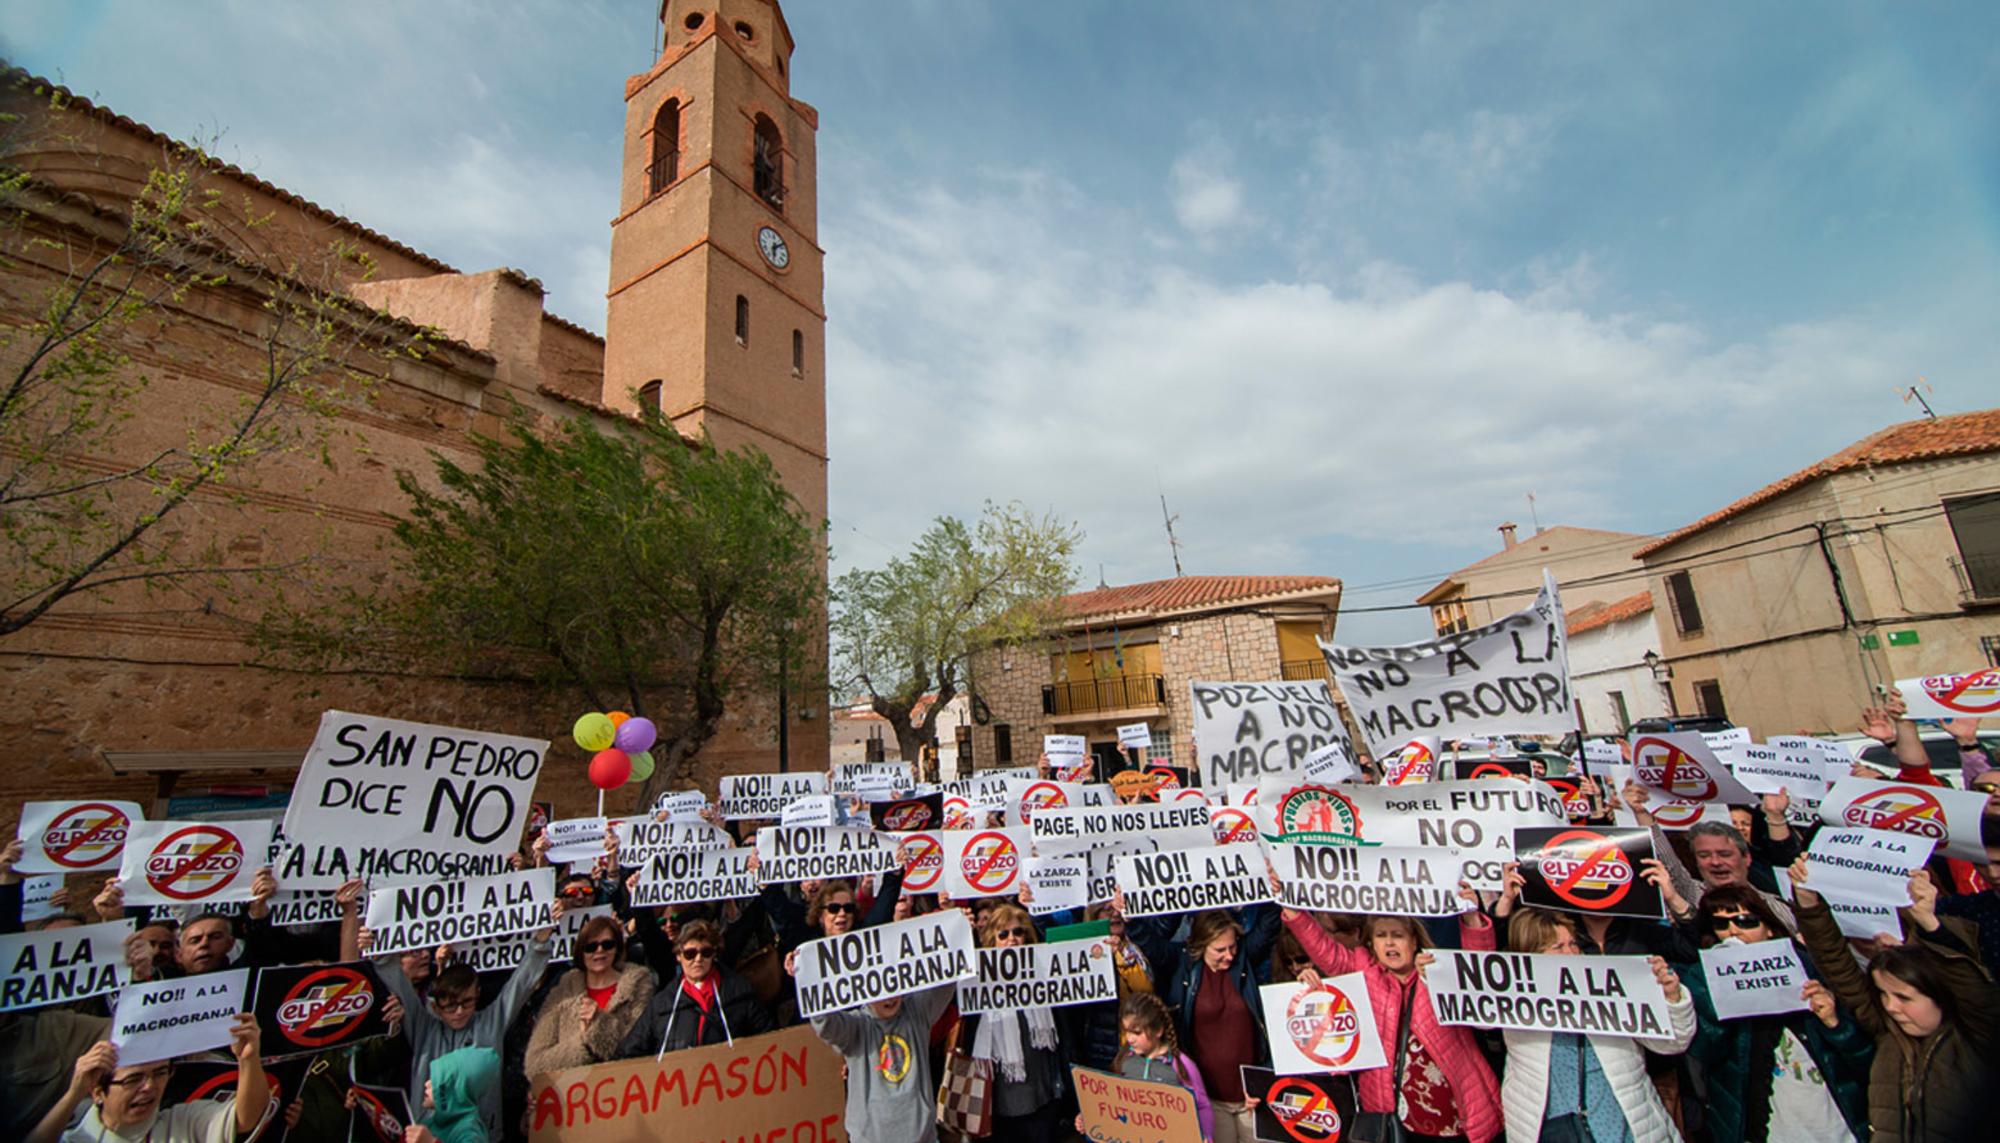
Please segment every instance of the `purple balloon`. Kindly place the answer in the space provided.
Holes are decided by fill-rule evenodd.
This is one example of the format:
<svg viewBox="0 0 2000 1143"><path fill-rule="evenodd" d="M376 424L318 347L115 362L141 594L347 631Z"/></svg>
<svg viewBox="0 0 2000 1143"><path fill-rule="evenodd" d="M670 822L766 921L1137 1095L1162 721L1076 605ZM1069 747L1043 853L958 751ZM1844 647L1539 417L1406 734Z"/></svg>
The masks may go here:
<svg viewBox="0 0 2000 1143"><path fill-rule="evenodd" d="M657 730L655 724L649 719L642 717L634 717L627 720L617 728L615 743L617 748L631 754L641 753L650 750L657 740Z"/></svg>

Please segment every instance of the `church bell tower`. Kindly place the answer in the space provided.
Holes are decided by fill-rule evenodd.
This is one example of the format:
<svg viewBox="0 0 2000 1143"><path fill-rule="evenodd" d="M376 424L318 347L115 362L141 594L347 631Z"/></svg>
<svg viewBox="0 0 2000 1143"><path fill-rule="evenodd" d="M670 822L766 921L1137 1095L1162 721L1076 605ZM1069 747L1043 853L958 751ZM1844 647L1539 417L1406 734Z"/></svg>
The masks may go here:
<svg viewBox="0 0 2000 1143"><path fill-rule="evenodd" d="M827 465L822 252L816 242L815 134L819 113L788 90L793 41L778 0L662 0L662 50L650 71L628 78L620 206L612 231L602 403L623 412L653 404L687 436L705 435L724 450L754 447L767 454L815 527L827 516ZM820 767L827 757L826 704L822 693L793 693L767 711L731 717L701 757L704 773L768 769L782 730L792 767Z"/></svg>

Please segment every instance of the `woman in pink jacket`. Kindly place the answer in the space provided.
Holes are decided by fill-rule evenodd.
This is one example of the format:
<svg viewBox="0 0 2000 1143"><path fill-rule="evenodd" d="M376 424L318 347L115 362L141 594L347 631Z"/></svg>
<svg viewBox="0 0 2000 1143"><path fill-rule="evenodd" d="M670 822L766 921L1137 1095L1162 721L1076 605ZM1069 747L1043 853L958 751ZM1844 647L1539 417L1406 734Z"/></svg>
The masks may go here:
<svg viewBox="0 0 2000 1143"><path fill-rule="evenodd" d="M1398 1106L1408 1140L1465 1138L1472 1143L1489 1143L1503 1132L1498 1083L1468 1027L1438 1024L1420 969L1428 961L1429 935L1415 918L1371 915L1362 924L1363 946L1351 949L1339 943L1308 914L1287 908L1282 911L1283 921L1324 976L1365 973L1376 1024L1390 1066L1355 1073L1362 1112L1397 1114ZM1465 949L1485 951L1495 949L1494 923L1474 906L1459 920ZM1400 1075L1401 1101L1393 1071L1406 1010L1410 1035Z"/></svg>

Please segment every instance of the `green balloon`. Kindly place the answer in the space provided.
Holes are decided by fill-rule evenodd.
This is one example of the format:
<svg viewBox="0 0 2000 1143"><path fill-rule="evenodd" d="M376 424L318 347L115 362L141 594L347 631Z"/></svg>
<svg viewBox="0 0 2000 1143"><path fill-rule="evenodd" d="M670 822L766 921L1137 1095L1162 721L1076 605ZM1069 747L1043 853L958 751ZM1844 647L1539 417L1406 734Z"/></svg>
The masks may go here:
<svg viewBox="0 0 2000 1143"><path fill-rule="evenodd" d="M642 752L631 755L632 769L628 784L643 782L653 775L655 768L655 761L650 752Z"/></svg>
<svg viewBox="0 0 2000 1143"><path fill-rule="evenodd" d="M611 747L614 743L616 735L616 726L608 716L602 713L592 712L577 718L573 728L573 739L580 748L593 754Z"/></svg>

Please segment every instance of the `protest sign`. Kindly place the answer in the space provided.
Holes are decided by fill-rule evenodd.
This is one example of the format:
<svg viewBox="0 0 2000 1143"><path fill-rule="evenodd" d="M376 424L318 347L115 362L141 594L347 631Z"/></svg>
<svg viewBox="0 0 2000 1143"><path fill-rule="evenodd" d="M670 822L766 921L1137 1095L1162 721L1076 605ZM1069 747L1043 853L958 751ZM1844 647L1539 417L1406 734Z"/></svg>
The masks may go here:
<svg viewBox="0 0 2000 1143"><path fill-rule="evenodd" d="M940 831L910 831L903 834L901 845L904 854L902 892L915 894L936 892L942 882L944 863L944 851Z"/></svg>
<svg viewBox="0 0 2000 1143"><path fill-rule="evenodd" d="M704 820L702 814L709 806L705 793L699 790L662 793L656 798L652 808L652 814L655 820L675 822L692 822Z"/></svg>
<svg viewBox="0 0 2000 1143"><path fill-rule="evenodd" d="M0 935L0 966L5 968L5 979L0 981L0 1012L40 1007L99 995L117 990L130 978L122 944L135 931L132 920L121 921L32 932Z"/></svg>
<svg viewBox="0 0 2000 1143"><path fill-rule="evenodd" d="M963 829L972 828L984 819L985 811L977 810L971 802L963 796L947 792L943 796L941 803L942 829Z"/></svg>
<svg viewBox="0 0 2000 1143"><path fill-rule="evenodd" d="M454 959L465 963L479 973L509 971L518 967L525 959L530 937L525 934L469 942L453 947ZM586 908L566 909L551 941L548 960L550 965L559 965L573 958L575 941L584 923L596 916L613 917L613 910L608 906L592 906Z"/></svg>
<svg viewBox="0 0 2000 1143"><path fill-rule="evenodd" d="M29 801L23 805L17 835L23 844L23 853L14 870L21 873L64 873L117 869L130 827L145 820L138 804L124 801Z"/></svg>
<svg viewBox="0 0 2000 1143"><path fill-rule="evenodd" d="M761 887L750 859L756 851L746 848L694 850L658 853L649 858L631 895L632 906L644 908L743 899L757 896Z"/></svg>
<svg viewBox="0 0 2000 1143"><path fill-rule="evenodd" d="M1987 800L1985 794L1942 787L1841 777L1821 800L1820 817L1834 826L1879 829L1906 833L1933 840L1943 855L1981 864L1986 860L1981 834L1981 819Z"/></svg>
<svg viewBox="0 0 2000 1143"><path fill-rule="evenodd" d="M1086 852L1061 856L1031 856L1027 859L1023 876L1032 899L1025 904L1031 914L1041 916L1069 909L1082 909L1093 903L1088 898L1088 875L1090 858Z"/></svg>
<svg viewBox="0 0 2000 1143"><path fill-rule="evenodd" d="M1156 801L1163 782L1160 776L1148 771L1129 769L1111 775L1110 782L1115 798L1122 802L1133 799Z"/></svg>
<svg viewBox="0 0 2000 1143"><path fill-rule="evenodd" d="M1423 736L1412 740L1390 754L1383 760L1383 782L1387 785L1400 785L1427 782L1435 779L1441 741L1437 736Z"/></svg>
<svg viewBox="0 0 2000 1143"><path fill-rule="evenodd" d="M1885 935L1901 939L1904 930L1896 906L1849 902L1826 898L1825 902L1843 936L1857 940L1868 940Z"/></svg>
<svg viewBox="0 0 2000 1143"><path fill-rule="evenodd" d="M1272 1057L1272 1070L1282 1075L1357 1071L1386 1066L1387 1062L1374 1019L1365 976L1356 972L1323 980L1318 989L1296 982L1261 986L1259 990Z"/></svg>
<svg viewBox="0 0 2000 1143"><path fill-rule="evenodd" d="M1399 787L1348 785L1287 798L1278 805L1258 807L1260 828L1275 839L1336 844L1355 843L1457 848L1461 859L1459 877L1476 889L1500 889L1504 862L1514 859L1513 832L1517 825L1563 826L1567 816L1560 797L1540 782L1454 781ZM1311 804L1316 799L1326 803L1322 809Z"/></svg>
<svg viewBox="0 0 2000 1143"><path fill-rule="evenodd" d="M1046 809L1034 815L1030 823L1030 833L1037 853L1061 854L1121 841L1142 849L1190 848L1213 843L1209 808L1205 805L1132 805Z"/></svg>
<svg viewBox="0 0 2000 1143"><path fill-rule="evenodd" d="M1719 802L1727 804L1756 804L1757 800L1730 772L1698 732L1635 735L1632 739L1632 778L1642 787L1681 802Z"/></svg>
<svg viewBox="0 0 2000 1143"><path fill-rule="evenodd" d="M858 795L865 789L881 791L908 791L915 787L914 766L907 762L881 762L876 763L848 763L836 765L828 776L827 792L840 796Z"/></svg>
<svg viewBox="0 0 2000 1143"><path fill-rule="evenodd" d="M1426 976L1438 1022L1482 1027L1666 1039L1671 1026L1664 990L1644 956L1589 956L1439 950Z"/></svg>
<svg viewBox="0 0 2000 1143"><path fill-rule="evenodd" d="M502 875L375 889L369 895L364 921L374 939L368 955L375 956L533 931L550 925L550 912L554 899L554 869L546 866Z"/></svg>
<svg viewBox="0 0 2000 1143"><path fill-rule="evenodd" d="M250 900L255 871L266 857L272 828L270 821L203 822L136 822L130 825L119 874L126 905L167 905Z"/></svg>
<svg viewBox="0 0 2000 1143"><path fill-rule="evenodd" d="M167 980L128 984L120 992L107 1038L118 1048L119 1066L149 1063L229 1045L235 1015L245 1011L249 969L232 969Z"/></svg>
<svg viewBox="0 0 2000 1143"><path fill-rule="evenodd" d="M1907 707L1907 717L1914 719L2000 718L2000 668L1986 668L1963 674L1949 674L1899 680L1895 684Z"/></svg>
<svg viewBox="0 0 2000 1143"><path fill-rule="evenodd" d="M1700 950L1701 964L1716 1017L1723 1020L1804 1010L1809 1007L1800 994L1807 977L1793 942L1782 938L1758 942L1725 944Z"/></svg>
<svg viewBox="0 0 2000 1143"><path fill-rule="evenodd" d="M1204 1143L1192 1090L1178 1082L1161 1082L1133 1079L1076 1065L1070 1066L1079 1108L1078 1120L1082 1137L1095 1143Z"/></svg>
<svg viewBox="0 0 2000 1143"><path fill-rule="evenodd" d="M1106 940L1088 939L977 949L975 977L958 983L958 1006L961 1014L1013 1011L1032 1008L1050 1008L1089 1003L1116 1002L1119 997L1113 959Z"/></svg>
<svg viewBox="0 0 2000 1143"><path fill-rule="evenodd" d="M759 861L758 879L765 884L834 878L857 878L890 871L896 864L894 840L872 830L817 826L767 826L758 832L755 843Z"/></svg>
<svg viewBox="0 0 2000 1143"><path fill-rule="evenodd" d="M55 894L63 888L66 878L61 874L27 876L22 879L22 902L21 921L27 925L61 913L54 901Z"/></svg>
<svg viewBox="0 0 2000 1143"><path fill-rule="evenodd" d="M785 806L802 797L827 793L828 774L820 772L768 774L726 774L720 778L718 804L724 820L777 820Z"/></svg>
<svg viewBox="0 0 2000 1143"><path fill-rule="evenodd" d="M865 813L857 812L849 801L857 795L812 795L796 799L784 807L779 818L780 824L787 827L820 827L869 828L869 819Z"/></svg>
<svg viewBox="0 0 2000 1143"><path fill-rule="evenodd" d="M1666 799L1654 791L1647 791L1653 800L1649 800L1648 811L1662 831L1683 832L1703 822L1731 823L1728 805L1720 802L1689 802ZM1613 804L1613 816L1615 824L1629 827L1638 825L1638 819L1627 804L1621 799Z"/></svg>
<svg viewBox="0 0 2000 1143"><path fill-rule="evenodd" d="M304 891L300 892L278 892L269 901L271 925L279 927L306 926L339 922L343 914L335 891Z"/></svg>
<svg viewBox="0 0 2000 1143"><path fill-rule="evenodd" d="M1582 745L1582 758L1586 770L1596 773L1596 767L1603 765L1624 765L1624 754L1619 741L1593 738L1585 740Z"/></svg>
<svg viewBox="0 0 2000 1143"><path fill-rule="evenodd" d="M1019 880L1030 852L1030 834L1023 827L947 832L939 835L943 853L943 891L955 899L1013 895L1018 889Z"/></svg>
<svg viewBox="0 0 2000 1143"><path fill-rule="evenodd" d="M612 828L613 820L603 817L552 820L545 825L545 835L551 844L546 857L550 864L564 865L580 862L592 862L606 854L607 834Z"/></svg>
<svg viewBox="0 0 2000 1143"><path fill-rule="evenodd" d="M999 772L990 772L945 783L944 791L948 798L956 796L965 800L969 811L990 812L1004 812L1008 804L1008 779L1022 777L1022 775Z"/></svg>
<svg viewBox="0 0 2000 1143"><path fill-rule="evenodd" d="M1458 759L1453 761L1453 778L1460 781L1500 778L1533 779L1533 762L1525 759L1511 758L1488 758L1484 759Z"/></svg>
<svg viewBox="0 0 2000 1143"><path fill-rule="evenodd" d="M1255 1103L1253 1133L1258 1143L1340 1143L1356 1117L1356 1102L1351 1076L1326 1072L1281 1076L1270 1069L1244 1065L1239 1070L1246 1096Z"/></svg>
<svg viewBox="0 0 2000 1143"><path fill-rule="evenodd" d="M801 1018L809 1018L970 978L976 974L974 941L970 923L963 911L952 909L933 914L810 941L798 948L795 977Z"/></svg>
<svg viewBox="0 0 2000 1143"><path fill-rule="evenodd" d="M919 797L910 797L872 804L869 809L875 829L896 832L931 830L943 828L943 793L933 792Z"/></svg>
<svg viewBox="0 0 2000 1143"><path fill-rule="evenodd" d="M1539 779L1561 798L1569 820L1574 823L1583 821L1594 815L1596 808L1591 797L1584 790L1582 777L1567 775L1546 777Z"/></svg>
<svg viewBox="0 0 2000 1143"><path fill-rule="evenodd" d="M1202 785L1220 789L1235 781L1253 781L1266 774L1287 774L1302 768L1307 758L1327 744L1346 740L1333 698L1324 680L1291 682L1281 681L1251 683L1195 681L1191 683L1194 746Z"/></svg>
<svg viewBox="0 0 2000 1143"><path fill-rule="evenodd" d="M1568 826L1516 828L1515 845L1523 882L1522 903L1566 912L1661 919L1665 916L1661 891L1643 876L1642 862L1655 857L1651 833L1648 829Z"/></svg>
<svg viewBox="0 0 2000 1143"><path fill-rule="evenodd" d="M1457 915L1470 906L1456 895L1460 858L1456 850L1408 847L1275 843L1271 845L1271 866L1280 881L1279 904L1299 910L1439 917Z"/></svg>
<svg viewBox="0 0 2000 1143"><path fill-rule="evenodd" d="M1151 740L1151 727L1145 723L1121 724L1117 729L1118 742L1121 748L1143 751L1150 748Z"/></svg>
<svg viewBox="0 0 2000 1143"><path fill-rule="evenodd" d="M1344 743L1335 740L1309 754L1299 772L1304 782L1330 785L1360 779L1363 775L1350 756Z"/></svg>
<svg viewBox="0 0 2000 1143"><path fill-rule="evenodd" d="M352 1096L349 1129L349 1143L399 1143L404 1139L408 1127L416 1122L416 1117L408 1103L407 1093L395 1086L350 1083L349 1091Z"/></svg>
<svg viewBox="0 0 2000 1143"><path fill-rule="evenodd" d="M1805 855L1809 874L1808 887L1826 897L1852 902L1900 907L1911 904L1907 882L1912 873L1928 862L1934 843L1929 837L1887 830L1827 826L1815 835Z"/></svg>
<svg viewBox="0 0 2000 1143"><path fill-rule="evenodd" d="M535 1075L531 1077L526 1104L529 1143L623 1143L666 1136L686 1140L762 1140L789 1143L845 1143L844 1112L846 1095L842 1057L805 1025L773 1033L735 1038L734 1042Z"/></svg>
<svg viewBox="0 0 2000 1143"><path fill-rule="evenodd" d="M284 820L284 833L294 843L277 872L279 881L290 889L336 889L349 879L418 881L505 872L527 819L535 783L548 747L547 741L328 710L301 767Z"/></svg>
<svg viewBox="0 0 2000 1143"><path fill-rule="evenodd" d="M1214 844L1221 845L1244 844L1256 844L1260 841L1254 815L1248 807L1215 807L1210 809L1211 830Z"/></svg>
<svg viewBox="0 0 2000 1143"><path fill-rule="evenodd" d="M1035 812L1044 809L1057 809L1091 804L1086 798L1086 786L1082 783L1037 779L1030 780L1010 778L1005 782L1004 819L1009 825L1028 825Z"/></svg>
<svg viewBox="0 0 2000 1143"><path fill-rule="evenodd" d="M389 1026L381 1008L391 996L372 963L366 960L342 964L274 967L258 970L250 1010L256 1015L261 1031L261 1053L268 1058L318 1052L389 1034Z"/></svg>
<svg viewBox="0 0 2000 1143"><path fill-rule="evenodd" d="M1119 854L1114 865L1118 889L1124 894L1127 918L1212 909L1231 909L1272 900L1263 854L1246 846L1209 846L1147 854Z"/></svg>
<svg viewBox="0 0 2000 1143"><path fill-rule="evenodd" d="M1827 786L1825 765L1819 756L1810 750L1764 745L1747 745L1740 748L1732 770L1740 782L1754 794L1786 792L1795 803L1809 803L1815 807L1823 799Z"/></svg>
<svg viewBox="0 0 2000 1143"><path fill-rule="evenodd" d="M1576 728L1565 656L1566 642L1560 602L1552 579L1545 571L1543 587L1533 604L1492 624L1442 638L1398 646L1368 647L1319 644L1362 733L1378 757L1386 757L1410 740L1426 733L1454 739L1484 733L1564 734Z"/></svg>
<svg viewBox="0 0 2000 1143"><path fill-rule="evenodd" d="M238 1066L234 1060L190 1058L176 1061L159 1102L161 1107L170 1108L179 1104L228 1102L234 1098L239 1081ZM270 1111L262 1129L255 1137L258 1143L283 1143L287 1136L284 1109L303 1089L310 1062L302 1057L288 1060L265 1060L261 1068L270 1094Z"/></svg>
<svg viewBox="0 0 2000 1143"><path fill-rule="evenodd" d="M1074 766L1089 755L1086 736L1062 734L1045 734L1043 738L1043 752L1052 768L1061 769Z"/></svg>
<svg viewBox="0 0 2000 1143"><path fill-rule="evenodd" d="M727 831L705 822L691 823L636 821L625 821L616 826L619 837L618 864L629 868L643 865L651 855L661 852L732 847L737 843Z"/></svg>

